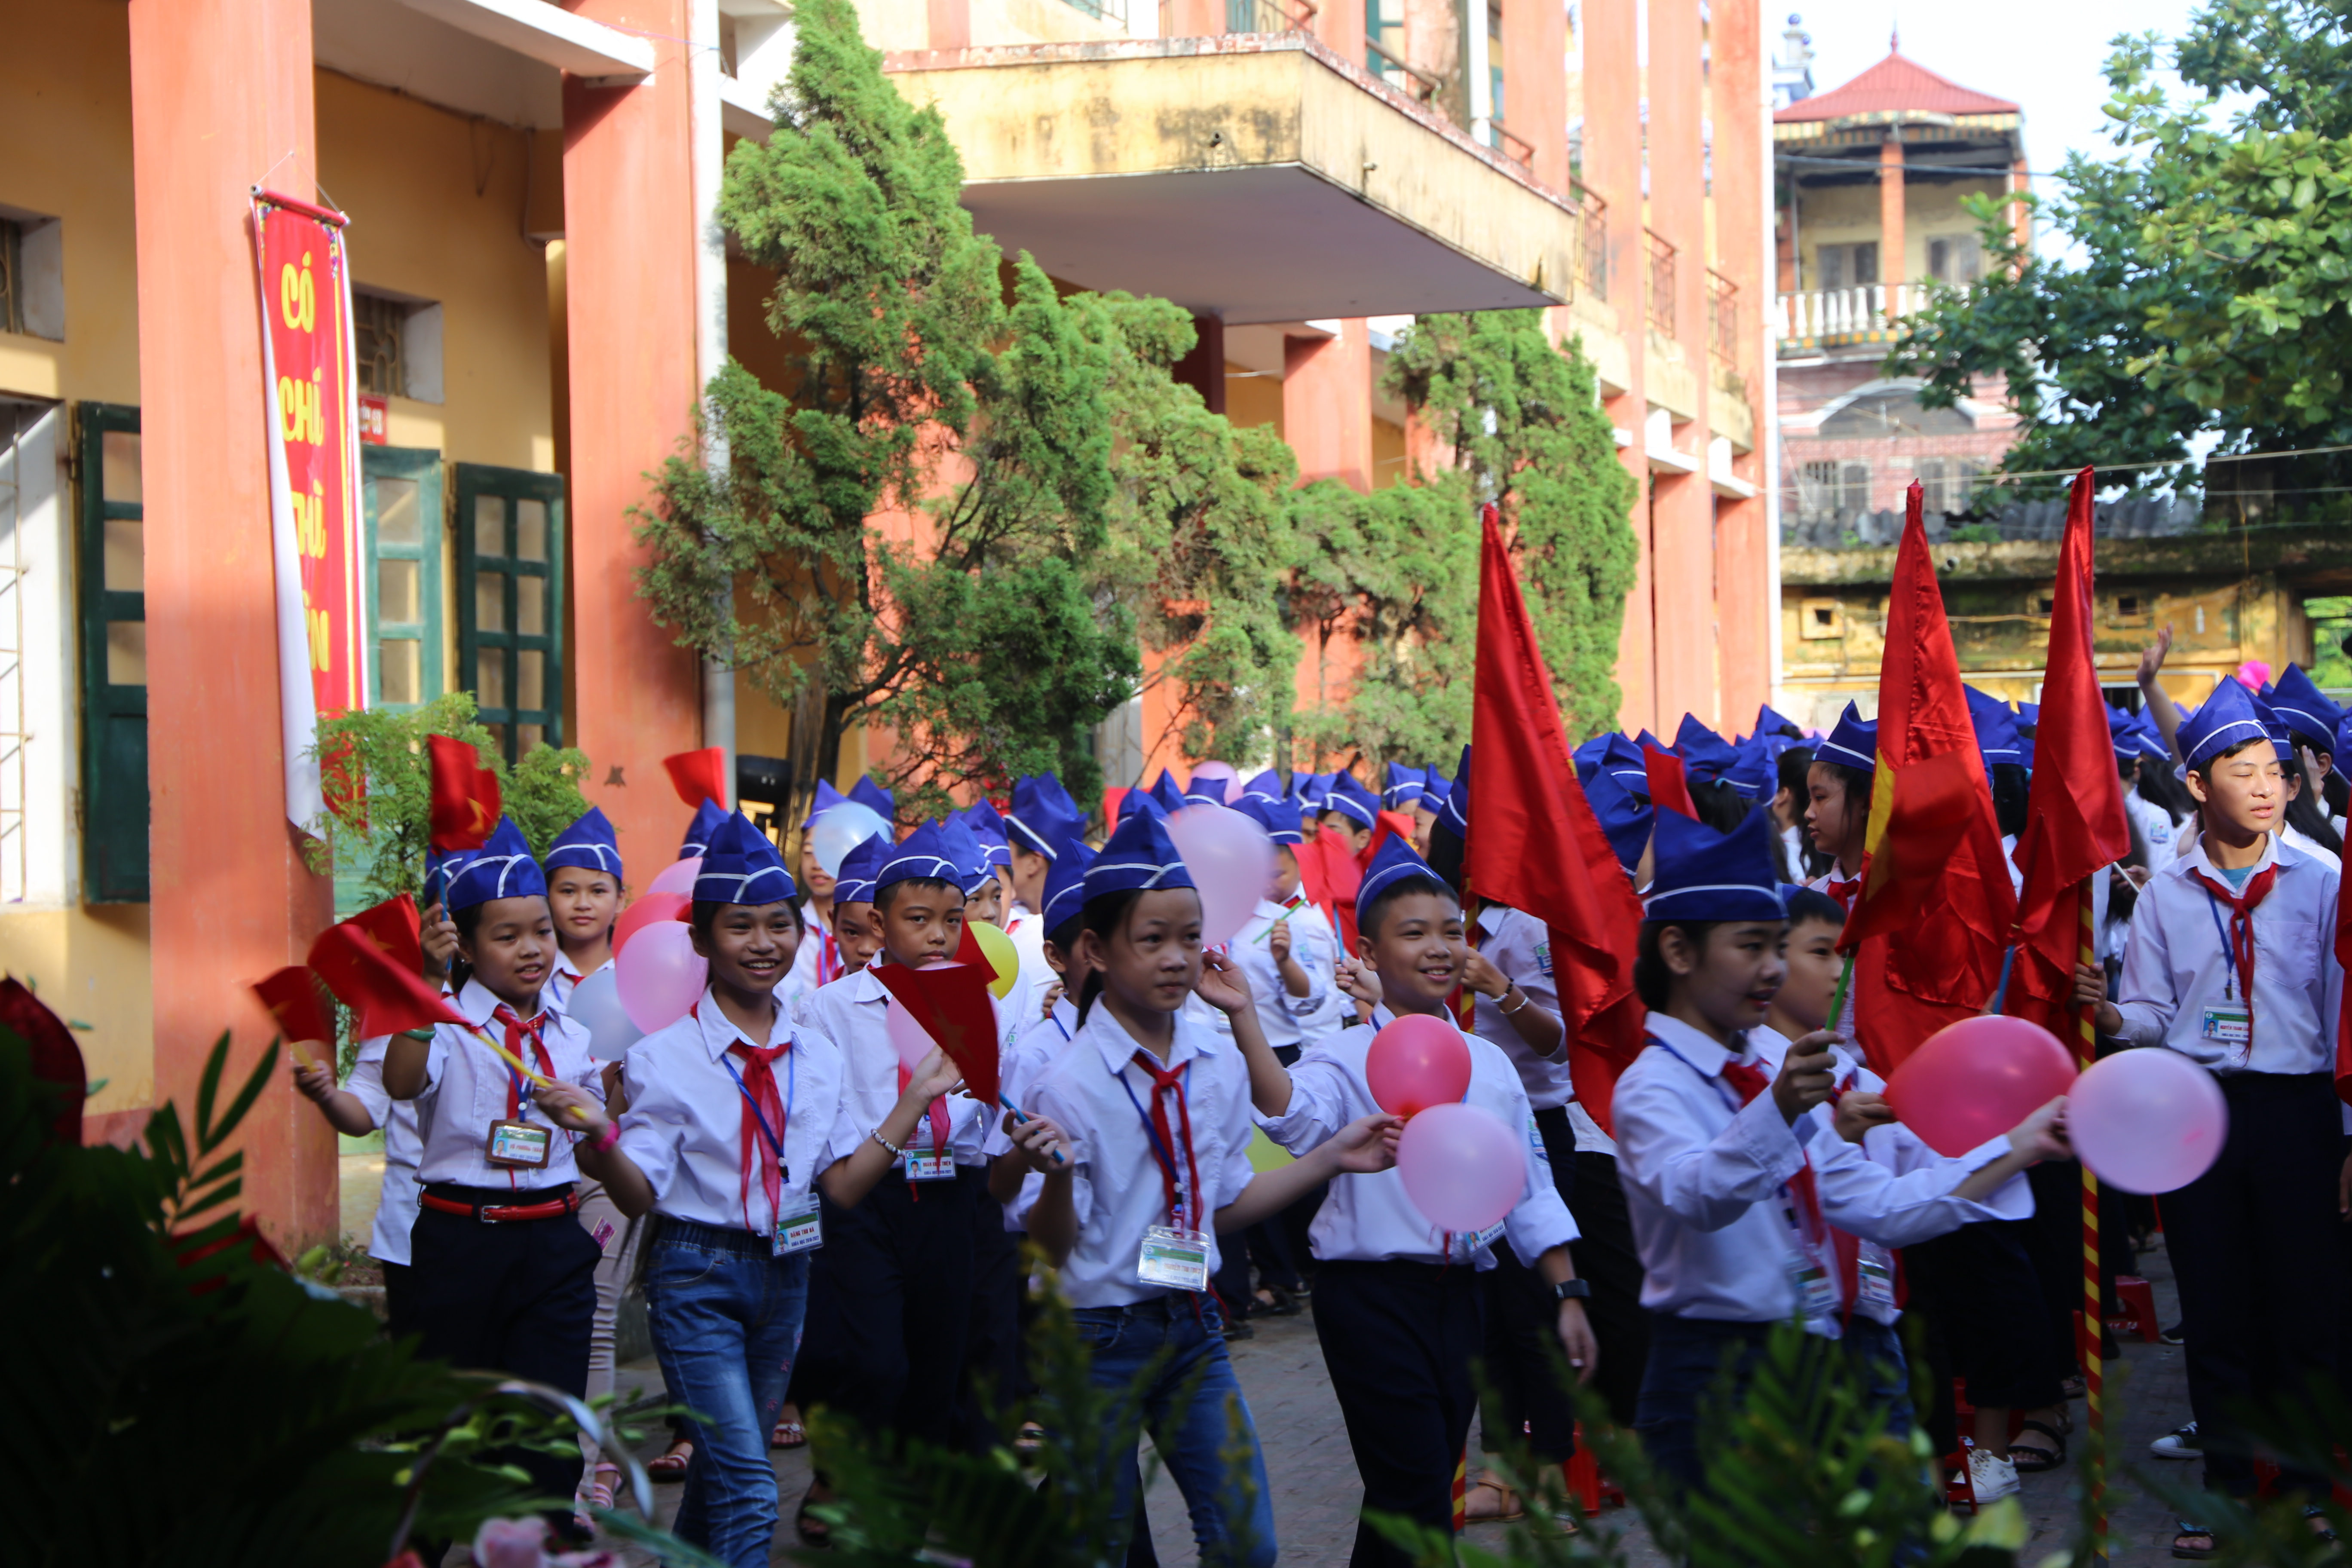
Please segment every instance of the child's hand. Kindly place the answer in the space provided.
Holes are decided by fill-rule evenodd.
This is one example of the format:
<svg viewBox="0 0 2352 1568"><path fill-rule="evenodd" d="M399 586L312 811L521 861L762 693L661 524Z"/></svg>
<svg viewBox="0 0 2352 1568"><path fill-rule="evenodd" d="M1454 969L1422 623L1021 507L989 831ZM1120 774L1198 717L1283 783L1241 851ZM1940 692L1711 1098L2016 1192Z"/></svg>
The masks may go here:
<svg viewBox="0 0 2352 1568"><path fill-rule="evenodd" d="M604 1108L588 1091L576 1085L560 1081L536 1089L533 1098L559 1126L592 1136L601 1136L611 1121Z"/></svg>
<svg viewBox="0 0 2352 1568"><path fill-rule="evenodd" d="M913 1097L918 1103L923 1104L961 1087L961 1071L942 1050L934 1047L918 1065L911 1075L905 1095Z"/></svg>
<svg viewBox="0 0 2352 1568"><path fill-rule="evenodd" d="M2137 683L2144 688L2153 682L2163 666L2170 649L2174 634L2172 626L2168 622L2158 635L2156 640L2143 652L2137 673Z"/></svg>
<svg viewBox="0 0 2352 1568"><path fill-rule="evenodd" d="M2077 963L2074 967L2074 982L2072 1002L2076 1007L2096 1007L2106 1000L2106 976L2103 966L2094 963Z"/></svg>
<svg viewBox="0 0 2352 1568"><path fill-rule="evenodd" d="M1033 1116L1021 1122L1008 1113L1003 1129L1013 1144L1013 1152L1032 1170L1049 1174L1057 1169L1067 1170L1073 1151L1066 1134L1051 1121Z"/></svg>
<svg viewBox="0 0 2352 1568"><path fill-rule="evenodd" d="M1391 1168L1395 1160L1395 1135L1404 1125L1402 1118L1383 1113L1360 1118L1339 1131L1327 1145L1334 1150L1337 1170L1349 1173L1372 1173Z"/></svg>
<svg viewBox="0 0 2352 1568"><path fill-rule="evenodd" d="M1343 993L1362 1005L1367 1013L1382 1001L1383 992L1377 973L1356 958L1343 954L1339 957L1336 967L1336 982Z"/></svg>
<svg viewBox="0 0 2352 1568"><path fill-rule="evenodd" d="M2007 1135L2012 1152L2031 1164L2045 1161L2071 1159L2074 1155L2066 1133L2064 1120L2066 1097L2059 1096L2035 1110Z"/></svg>
<svg viewBox="0 0 2352 1568"><path fill-rule="evenodd" d="M1474 949L1466 949L1460 984L1466 989L1499 1002L1508 994L1511 984L1491 960Z"/></svg>
<svg viewBox="0 0 2352 1568"><path fill-rule="evenodd" d="M457 929L441 903L436 902L423 912L420 922L420 941L424 960L424 977L436 982L446 978L458 946Z"/></svg>
<svg viewBox="0 0 2352 1568"><path fill-rule="evenodd" d="M338 1086L331 1071L323 1066L309 1065L297 1065L292 1068L292 1079L297 1091L314 1103L323 1106L337 1090Z"/></svg>
<svg viewBox="0 0 2352 1568"><path fill-rule="evenodd" d="M1579 1384L1589 1384L1597 1370L1598 1346L1581 1300L1570 1298L1560 1301L1556 1326L1556 1331L1570 1368L1577 1371Z"/></svg>
<svg viewBox="0 0 2352 1568"><path fill-rule="evenodd" d="M1044 992L1040 1017L1050 1019L1056 1005L1063 999L1066 993L1066 983L1057 979Z"/></svg>
<svg viewBox="0 0 2352 1568"><path fill-rule="evenodd" d="M1223 952L1204 951L1202 957L1202 973L1194 988L1196 994L1211 1005L1230 1016L1250 1006L1252 999L1247 979L1235 963Z"/></svg>
<svg viewBox="0 0 2352 1568"><path fill-rule="evenodd" d="M1896 1120L1894 1112L1882 1095L1868 1091L1852 1090L1841 1097L1833 1109L1833 1127L1844 1142L1861 1145L1871 1128L1889 1124Z"/></svg>
<svg viewBox="0 0 2352 1568"><path fill-rule="evenodd" d="M1289 958L1292 952L1292 937L1286 918L1276 921L1270 929L1268 936L1269 952L1277 966Z"/></svg>
<svg viewBox="0 0 2352 1568"><path fill-rule="evenodd" d="M1836 1059L1830 1048L1840 1037L1832 1031L1821 1030L1806 1035L1790 1045L1780 1072L1771 1086L1771 1094L1785 1121L1792 1125L1801 1115L1826 1100L1832 1087Z"/></svg>

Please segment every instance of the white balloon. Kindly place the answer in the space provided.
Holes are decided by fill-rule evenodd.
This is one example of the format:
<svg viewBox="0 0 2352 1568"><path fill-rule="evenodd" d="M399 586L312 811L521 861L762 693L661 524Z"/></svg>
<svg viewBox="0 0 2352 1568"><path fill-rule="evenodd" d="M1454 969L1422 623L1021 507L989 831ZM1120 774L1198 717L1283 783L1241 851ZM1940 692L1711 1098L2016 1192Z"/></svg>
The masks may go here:
<svg viewBox="0 0 2352 1568"><path fill-rule="evenodd" d="M1199 892L1202 907L1202 941L1212 946L1230 941L1248 921L1271 884L1276 862L1273 846L1264 827L1255 818L1224 805L1192 805L1171 815L1168 822L1169 837L1183 858Z"/></svg>
<svg viewBox="0 0 2352 1568"><path fill-rule="evenodd" d="M822 869L829 876L836 876L846 855L859 844L878 834L887 835L891 826L879 813L858 802L845 802L829 807L810 819L806 839Z"/></svg>
<svg viewBox="0 0 2352 1568"><path fill-rule="evenodd" d="M583 979L572 992L565 1009L565 1014L589 1032L591 1057L604 1060L619 1060L644 1034L629 1018L618 996L616 968L605 967Z"/></svg>

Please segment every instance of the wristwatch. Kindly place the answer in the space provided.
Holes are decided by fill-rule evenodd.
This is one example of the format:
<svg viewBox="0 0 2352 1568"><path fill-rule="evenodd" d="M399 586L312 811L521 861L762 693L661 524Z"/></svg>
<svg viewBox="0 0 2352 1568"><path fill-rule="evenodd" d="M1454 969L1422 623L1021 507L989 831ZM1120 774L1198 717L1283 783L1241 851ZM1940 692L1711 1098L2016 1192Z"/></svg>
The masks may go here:
<svg viewBox="0 0 2352 1568"><path fill-rule="evenodd" d="M1590 1281L1580 1279L1572 1279L1553 1284L1551 1289L1556 1299L1561 1301L1586 1299L1591 1295Z"/></svg>

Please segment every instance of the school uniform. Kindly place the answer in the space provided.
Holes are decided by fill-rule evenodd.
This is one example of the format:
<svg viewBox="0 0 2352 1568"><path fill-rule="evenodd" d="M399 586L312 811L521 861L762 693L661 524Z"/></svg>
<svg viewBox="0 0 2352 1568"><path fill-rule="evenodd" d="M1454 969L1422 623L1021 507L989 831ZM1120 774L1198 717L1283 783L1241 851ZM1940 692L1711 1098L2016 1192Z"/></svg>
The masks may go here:
<svg viewBox="0 0 2352 1568"><path fill-rule="evenodd" d="M2332 953L2339 879L2327 866L2273 837L2240 889L2212 865L2201 837L2141 889L2132 919L2116 1001L2126 1045L2174 1049L2213 1073L2230 1105L2229 1129L2221 1155L2201 1177L2162 1199L2166 1237L2180 1289L2191 1405L2204 1445L2207 1487L2242 1495L2253 1489L2250 1459L2227 1452L2238 1400L2298 1394L2311 1374L2336 1367L2335 1325L2343 1285L2336 1194L2341 1163L2342 1109L2333 1088L2336 1023L2342 1004L2343 974ZM2244 934L2251 933L2251 1011L2242 962ZM2242 920L2232 901L2251 906Z"/></svg>
<svg viewBox="0 0 2352 1568"><path fill-rule="evenodd" d="M1431 1225L1413 1205L1396 1170L1335 1177L1309 1233L1318 1269L1313 1318L1364 1487L1363 1510L1402 1514L1431 1529L1451 1528L1453 1479L1476 1402L1472 1363L1485 1356L1495 1376L1480 1281L1503 1277L1503 1259L1522 1272L1548 1249L1570 1244L1579 1233L1556 1187L1517 1070L1500 1049L1477 1037L1465 1036L1472 1068L1465 1102L1487 1111L1515 1133L1526 1174L1521 1198L1497 1227L1475 1236L1449 1235ZM1283 1115L1259 1120L1268 1134L1295 1155L1308 1152L1360 1117L1380 1113L1364 1074L1374 1029L1361 1025L1310 1047L1291 1068L1291 1100ZM1360 1524L1350 1562L1359 1565L1411 1563L1367 1520Z"/></svg>
<svg viewBox="0 0 2352 1568"><path fill-rule="evenodd" d="M383 1086L382 1066L390 1036L375 1036L362 1040L355 1067L342 1088L361 1100L383 1135L384 1163L377 1205L369 1237L368 1255L379 1264L384 1283L387 1331L396 1340L415 1331L410 1298L411 1235L419 1206L420 1189L416 1174L422 1151L417 1102L393 1099Z"/></svg>
<svg viewBox="0 0 2352 1568"><path fill-rule="evenodd" d="M821 911L813 898L803 901L800 908L803 934L793 963L778 994L788 1008L792 1002L840 978L844 971L838 942L834 933L828 911Z"/></svg>

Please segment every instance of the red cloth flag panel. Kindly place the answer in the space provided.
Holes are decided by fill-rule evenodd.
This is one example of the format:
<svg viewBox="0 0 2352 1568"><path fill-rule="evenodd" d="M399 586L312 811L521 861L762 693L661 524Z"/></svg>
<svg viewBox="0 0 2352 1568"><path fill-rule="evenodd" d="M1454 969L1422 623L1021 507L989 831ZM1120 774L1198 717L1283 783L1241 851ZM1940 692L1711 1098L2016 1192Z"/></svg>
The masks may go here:
<svg viewBox="0 0 2352 1568"><path fill-rule="evenodd" d="M2074 480L2053 590L2048 652L2035 740L2036 764L2029 786L2027 826L2017 848L2023 880L2017 918L2017 951L2004 1003L2007 1013L2033 1020L2070 1042L2076 1026L2071 997L2080 943L2079 902L2085 881L2127 854L2130 836L2094 651L2094 470L2086 466Z"/></svg>
<svg viewBox="0 0 2352 1568"><path fill-rule="evenodd" d="M471 744L446 735L427 736L431 786L428 837L432 848L444 852L481 847L497 826L502 812L502 796L496 773L480 766L478 753Z"/></svg>
<svg viewBox="0 0 2352 1568"><path fill-rule="evenodd" d="M89 1096L86 1062L69 1026L14 976L0 978L0 1026L26 1042L34 1078L56 1086L59 1089L45 1141L65 1146L79 1146L82 1141L83 1110Z"/></svg>
<svg viewBox="0 0 2352 1568"><path fill-rule="evenodd" d="M992 1105L999 1100L999 1031L988 985L990 970L985 961L914 968L889 963L870 970L962 1072L965 1090L974 1099Z"/></svg>
<svg viewBox="0 0 2352 1568"><path fill-rule="evenodd" d="M1611 1129L1614 1082L1643 1047L1643 1009L1633 991L1632 974L1642 908L1579 785L1551 681L1510 562L1496 508L1484 508L1472 744L1477 766L1465 858L1466 892L1539 919L1549 926L1576 1096L1604 1130Z"/></svg>
<svg viewBox="0 0 2352 1568"><path fill-rule="evenodd" d="M1681 758L1645 745L1643 749L1645 773L1654 808L1673 809L1693 820L1697 820L1696 806L1688 791L1685 769Z"/></svg>
<svg viewBox="0 0 2352 1568"><path fill-rule="evenodd" d="M399 895L351 916L346 922L359 928L398 966L412 973L422 973L421 918L415 902L406 895Z"/></svg>
<svg viewBox="0 0 2352 1568"><path fill-rule="evenodd" d="M2015 913L2015 894L1922 520L1922 490L1915 480L1906 496L1906 520L1894 574L1881 673L1876 767L1865 853L1864 886L1849 914L1848 932L1862 931L1853 979L1857 1040L1871 1068L1885 1077L1939 1027L1979 1013L1994 994ZM1939 856L1897 840L1896 833L1926 835L1930 821L1937 839L1950 835L1950 849ZM1874 877L1873 861L1894 863Z"/></svg>
<svg viewBox="0 0 2352 1568"><path fill-rule="evenodd" d="M270 1014L280 1036L289 1042L319 1042L332 1046L337 1035L317 977L303 965L290 965L278 970L250 987Z"/></svg>
<svg viewBox="0 0 2352 1568"><path fill-rule="evenodd" d="M728 804L725 776L725 751L720 747L709 747L664 757L663 763L679 797L687 805L698 810L706 798L723 809Z"/></svg>
<svg viewBox="0 0 2352 1568"><path fill-rule="evenodd" d="M412 968L401 968L367 932L347 922L330 926L314 942L309 953L309 966L332 994L359 1015L358 1029L362 1037L392 1034L444 1022L471 1028L467 1019Z"/></svg>

